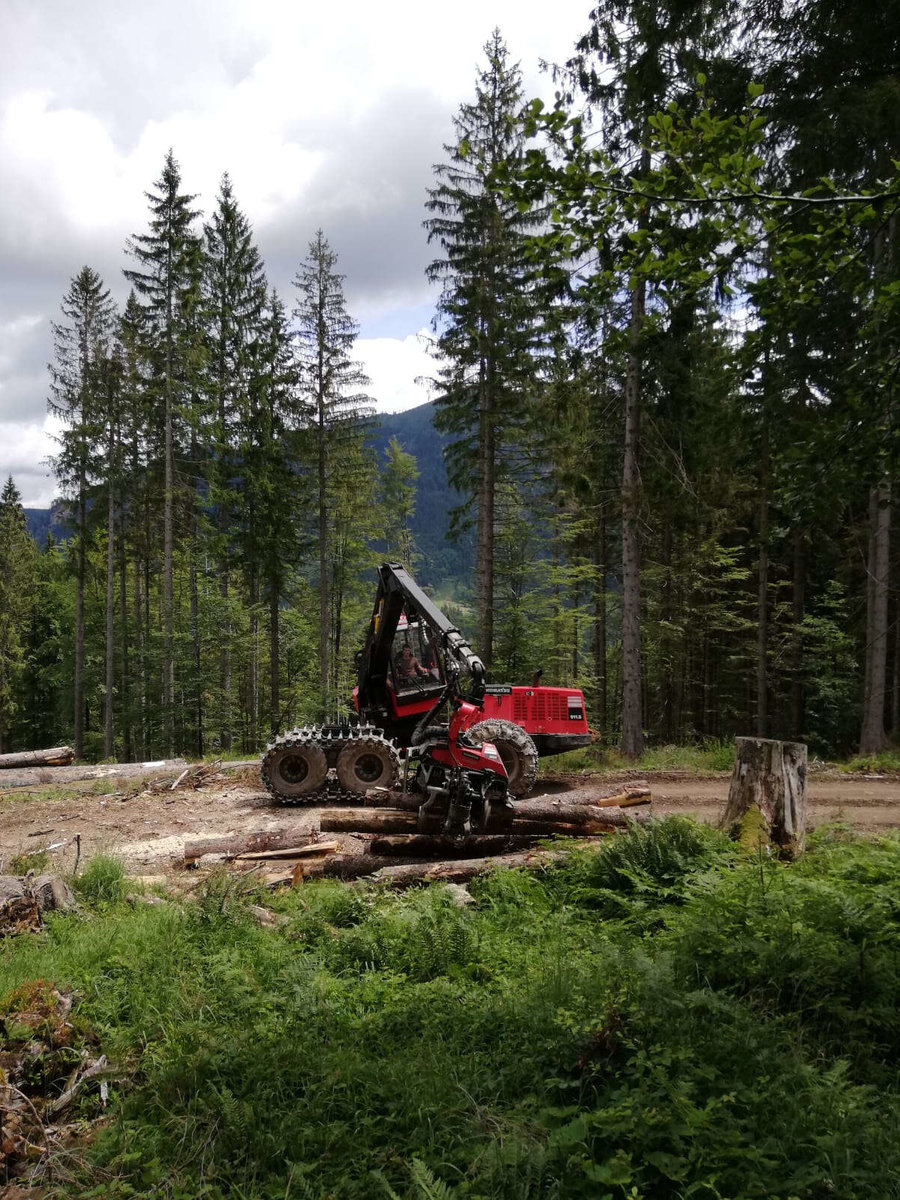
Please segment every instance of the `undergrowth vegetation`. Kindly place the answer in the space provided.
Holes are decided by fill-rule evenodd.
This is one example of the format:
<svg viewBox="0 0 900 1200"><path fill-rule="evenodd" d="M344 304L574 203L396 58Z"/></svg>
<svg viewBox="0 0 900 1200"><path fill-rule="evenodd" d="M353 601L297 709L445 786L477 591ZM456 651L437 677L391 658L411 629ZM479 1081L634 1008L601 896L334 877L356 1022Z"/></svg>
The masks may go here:
<svg viewBox="0 0 900 1200"><path fill-rule="evenodd" d="M619 773L626 770L631 773L662 771L685 771L696 775L711 774L732 770L734 762L734 742L730 740L709 740L701 744L671 744L646 748L637 760L626 759L617 748L596 745L541 760L540 769L542 774L551 775L561 773Z"/></svg>
<svg viewBox="0 0 900 1200"><path fill-rule="evenodd" d="M77 1010L127 1075L80 1168L58 1163L47 1196L260 1198L534 1200L752 1200L883 1200L900 1195L900 938L900 841L855 842L839 831L821 836L802 861L790 866L744 853L711 829L676 817L611 840L541 874L498 872L471 884L472 905L440 885L396 895L323 881L266 900L285 918L278 928L260 929L233 879L213 879L193 903L129 907L119 900L109 865L81 877L82 913L51 919L48 935L7 942L0 950L0 995L38 977L75 988Z"/></svg>

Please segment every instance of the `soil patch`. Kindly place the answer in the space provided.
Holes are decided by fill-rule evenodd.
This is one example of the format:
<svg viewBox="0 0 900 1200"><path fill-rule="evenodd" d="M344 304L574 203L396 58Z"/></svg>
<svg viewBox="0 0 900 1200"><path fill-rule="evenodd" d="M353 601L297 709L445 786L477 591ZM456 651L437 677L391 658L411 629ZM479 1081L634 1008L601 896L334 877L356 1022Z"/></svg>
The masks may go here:
<svg viewBox="0 0 900 1200"><path fill-rule="evenodd" d="M0 854L5 870L13 857L48 849L54 870L65 872L73 866L75 851L71 841L80 834L82 860L102 851L115 853L125 860L129 873L136 875L166 874L182 870L184 841L290 828L311 833L317 832L320 808L276 805L262 788L257 771L244 769L239 776L198 790L184 789L151 794L131 790L99 796L84 784L54 789L52 794L19 790L0 792ZM900 829L900 779L814 775L809 778L809 822L813 827L838 820L863 833L877 834ZM730 776L696 777L680 772L643 773L653 792L653 815L684 814L714 822L724 808ZM575 777L556 776L538 781L542 792L561 794L576 783ZM598 775L598 783L629 782L637 776L632 772L622 772L620 776ZM346 838L348 851L360 843L356 839ZM576 781L582 788L590 779L582 774Z"/></svg>

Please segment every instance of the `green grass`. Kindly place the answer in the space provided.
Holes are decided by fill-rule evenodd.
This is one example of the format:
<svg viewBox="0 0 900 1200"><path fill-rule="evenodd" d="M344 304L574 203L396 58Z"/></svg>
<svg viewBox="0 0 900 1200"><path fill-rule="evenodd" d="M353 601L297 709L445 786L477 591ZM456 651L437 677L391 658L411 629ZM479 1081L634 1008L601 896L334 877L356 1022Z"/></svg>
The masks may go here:
<svg viewBox="0 0 900 1200"><path fill-rule="evenodd" d="M649 748L636 760L627 760L617 748L602 748L593 746L540 760L540 771L543 776L563 773L618 774L625 770L640 772L669 771L684 771L699 775L710 774L731 770L734 762L734 741L711 741L700 745L668 745Z"/></svg>
<svg viewBox="0 0 900 1200"><path fill-rule="evenodd" d="M117 900L119 875L109 860L90 862L80 880L81 914L51 917L47 934L0 942L0 996L35 979L75 989L77 1017L128 1075L80 1167L49 1188L48 1197L259 1198L534 1200L756 1200L889 1200L900 1195L900 942L898 938L900 841L850 841L845 831L821 831L804 859L791 867L742 853L719 833L681 817L620 836L540 874L498 872L469 885L477 903L462 907L439 885L398 895L325 881L264 899L286 918L278 929L260 929L248 911L246 883L216 876L189 903L133 908Z"/></svg>
<svg viewBox="0 0 900 1200"><path fill-rule="evenodd" d="M836 764L839 770L850 772L900 772L900 750L886 750L878 755L857 756Z"/></svg>

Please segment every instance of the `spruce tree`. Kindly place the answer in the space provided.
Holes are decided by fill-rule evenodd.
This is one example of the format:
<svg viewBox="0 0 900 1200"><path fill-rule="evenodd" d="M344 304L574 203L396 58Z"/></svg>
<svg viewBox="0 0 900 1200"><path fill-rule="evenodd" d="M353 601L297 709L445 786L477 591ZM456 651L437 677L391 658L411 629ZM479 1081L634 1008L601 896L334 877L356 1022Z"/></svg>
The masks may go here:
<svg viewBox="0 0 900 1200"><path fill-rule="evenodd" d="M189 331L198 299L198 242L192 226L198 214L192 207L194 197L181 192L180 169L170 149L153 191L147 193L150 211L149 233L132 236L127 250L139 267L124 271L143 304L145 347L150 370L149 390L154 403L154 425L162 434L163 470L163 621L164 649L162 669L164 738L167 753L174 754L175 658L174 631L174 569L176 493L176 458L181 445L185 421L192 419L191 402L197 369L196 345Z"/></svg>
<svg viewBox="0 0 900 1200"><path fill-rule="evenodd" d="M428 238L440 246L443 254L428 268L428 279L442 283L436 320L437 354L441 363L435 421L438 428L454 436L448 452L448 478L475 506L476 546L476 610L478 651L489 665L493 649L495 494L500 478L509 473L512 450L526 422L535 332L535 315L528 289L523 250L523 234L536 223L534 214L521 209L490 186L494 173L503 166L514 170L524 153L521 76L518 66L509 62L507 48L497 29L483 49L488 63L477 75L474 103L462 104L454 121L456 144L445 146L450 161L434 166L437 185L428 191Z"/></svg>
<svg viewBox="0 0 900 1200"><path fill-rule="evenodd" d="M84 750L84 671L85 654L84 605L87 564L88 516L88 493L95 476L103 426L104 396L104 367L113 327L114 307L100 277L92 268L85 266L73 280L61 305L64 321L53 324L54 358L50 366L51 383L49 407L64 423L60 453L54 461L54 470L67 496L75 506L75 567L76 585L73 690L73 740L76 757L82 758Z"/></svg>
<svg viewBox="0 0 900 1200"><path fill-rule="evenodd" d="M248 446L243 439L253 436L250 414L260 356L258 343L263 335L263 312L267 291L263 267L248 220L238 208L228 174L222 180L216 209L203 229L203 310L206 346L204 385L213 432L209 466L210 496L215 514L219 586L224 623L219 662L222 723L219 740L223 751L232 745L232 668L228 604L232 548L229 541L237 507L235 481L243 472Z"/></svg>
<svg viewBox="0 0 900 1200"><path fill-rule="evenodd" d="M309 407L309 421L315 477L315 501L318 542L319 643L322 711L328 713L335 700L332 606L329 581L332 568L332 538L335 526L328 512L335 496L345 486L353 486L352 475L345 467L356 460L362 436L361 421L372 413L370 399L363 390L369 383L359 363L350 358L359 327L346 311L342 276L335 271L337 257L319 229L294 281L299 294L294 314L294 334L300 385Z"/></svg>

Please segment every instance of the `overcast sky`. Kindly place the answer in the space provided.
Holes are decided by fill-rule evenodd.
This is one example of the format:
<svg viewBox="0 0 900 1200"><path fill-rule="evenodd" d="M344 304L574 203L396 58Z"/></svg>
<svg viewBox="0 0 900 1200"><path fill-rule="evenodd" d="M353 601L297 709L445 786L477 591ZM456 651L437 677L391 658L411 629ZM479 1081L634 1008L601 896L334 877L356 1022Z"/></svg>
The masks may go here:
<svg viewBox="0 0 900 1200"><path fill-rule="evenodd" d="M252 222L270 281L292 305L291 281L315 231L321 225L340 260L350 312L362 325L356 355L365 363L380 410L397 411L429 399L415 377L432 373L425 344L435 296L422 274L430 256L422 227L424 196L459 105L471 99L483 46L495 25L501 29L513 59L521 62L527 95L552 96L552 82L538 71L538 60L563 61L588 23L589 0L557 0L551 7L514 0L458 0L453 6L399 1L315 3L281 0L4 0L0 4L0 481L12 473L28 506L48 506L55 490L44 460L55 451L46 410L52 322L71 279L85 263L95 268L120 301L125 295L123 243L147 225L146 192L158 177L169 146L180 163L185 190L197 194L200 209L211 212L223 171L230 173L238 202Z"/></svg>

